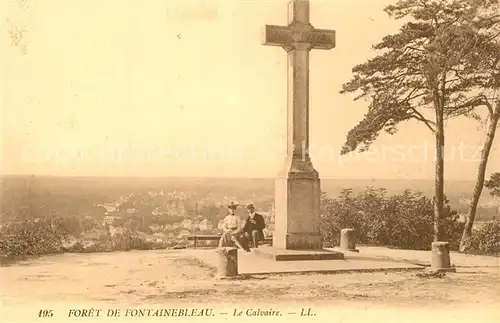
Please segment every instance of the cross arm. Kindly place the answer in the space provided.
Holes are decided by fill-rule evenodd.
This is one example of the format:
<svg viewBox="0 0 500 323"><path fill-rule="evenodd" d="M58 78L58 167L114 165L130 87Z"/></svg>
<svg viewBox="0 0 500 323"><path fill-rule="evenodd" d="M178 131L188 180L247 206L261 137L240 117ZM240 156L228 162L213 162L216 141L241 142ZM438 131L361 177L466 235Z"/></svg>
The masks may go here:
<svg viewBox="0 0 500 323"><path fill-rule="evenodd" d="M263 37L262 41L263 45L287 47L294 43L304 43L309 44L311 49L319 49L328 50L335 47L335 30L315 29L309 24L302 26L292 24L287 26L266 25L263 30Z"/></svg>
<svg viewBox="0 0 500 323"><path fill-rule="evenodd" d="M265 25L263 29L262 36L262 41L263 45L278 46L284 46L291 43L293 41L292 36L292 32L288 26Z"/></svg>
<svg viewBox="0 0 500 323"><path fill-rule="evenodd" d="M334 30L318 29L314 29L304 34L304 41L310 44L312 49L320 49L327 50L331 49L335 47L335 41L336 35Z"/></svg>

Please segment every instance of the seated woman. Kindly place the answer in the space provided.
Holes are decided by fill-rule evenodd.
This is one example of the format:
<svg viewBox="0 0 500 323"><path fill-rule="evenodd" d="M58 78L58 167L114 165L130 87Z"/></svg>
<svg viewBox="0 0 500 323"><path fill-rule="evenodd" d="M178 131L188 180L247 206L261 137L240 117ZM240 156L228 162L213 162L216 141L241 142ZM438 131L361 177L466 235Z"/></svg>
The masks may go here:
<svg viewBox="0 0 500 323"><path fill-rule="evenodd" d="M227 207L228 207L229 214L224 218L223 223L223 233L221 238L219 242L219 248L224 247L237 247L242 249L248 252L250 251L246 242L246 239L243 238L243 227L244 223L239 216L235 214L235 211L238 205L238 204L234 202L230 202Z"/></svg>

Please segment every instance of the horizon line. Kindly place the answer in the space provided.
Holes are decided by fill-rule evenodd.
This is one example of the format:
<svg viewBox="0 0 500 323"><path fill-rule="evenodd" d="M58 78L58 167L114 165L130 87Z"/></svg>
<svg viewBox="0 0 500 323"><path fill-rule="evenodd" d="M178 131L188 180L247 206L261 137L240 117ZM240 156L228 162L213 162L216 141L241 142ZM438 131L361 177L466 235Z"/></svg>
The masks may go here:
<svg viewBox="0 0 500 323"><path fill-rule="evenodd" d="M267 180L276 180L278 176L270 177L234 176L193 175L178 176L172 175L126 175L65 175L43 174L0 174L0 178L11 177L41 177L64 178L137 178L152 179L156 178L159 179L163 178L164 179L169 178L174 179L244 179ZM373 181L384 180L413 180L434 181L434 178L424 177L407 178L387 177L382 178L356 177L335 177L329 176L323 177L319 176L321 180L369 180ZM456 178L449 178L444 181L475 181L475 178L468 178L464 179Z"/></svg>

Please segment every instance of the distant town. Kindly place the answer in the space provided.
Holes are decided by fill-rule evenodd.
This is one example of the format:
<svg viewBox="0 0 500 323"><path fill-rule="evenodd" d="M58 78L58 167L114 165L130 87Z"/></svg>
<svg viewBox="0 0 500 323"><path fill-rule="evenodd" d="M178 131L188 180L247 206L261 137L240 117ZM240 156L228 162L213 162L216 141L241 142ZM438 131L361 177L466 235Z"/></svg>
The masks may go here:
<svg viewBox="0 0 500 323"><path fill-rule="evenodd" d="M175 240L179 242L185 241L187 237L196 234L216 234L222 232L223 218L225 214L225 203L230 200L238 201L235 196L226 197L222 200L214 201L204 198L194 203L194 206L186 207L187 203L191 206L193 197L191 193L180 191L166 192L161 191L149 191L143 195L130 194L126 196L120 196L117 200L96 205L96 207L105 209L100 225L107 227L111 235L121 234L125 229L135 229L145 221L152 222L148 226L149 230L157 240ZM274 211L272 205L265 211L257 212L265 217L267 227L264 231L265 235L270 235L273 229L274 221ZM245 216L243 211L239 210L240 215ZM193 212L188 212L189 208Z"/></svg>

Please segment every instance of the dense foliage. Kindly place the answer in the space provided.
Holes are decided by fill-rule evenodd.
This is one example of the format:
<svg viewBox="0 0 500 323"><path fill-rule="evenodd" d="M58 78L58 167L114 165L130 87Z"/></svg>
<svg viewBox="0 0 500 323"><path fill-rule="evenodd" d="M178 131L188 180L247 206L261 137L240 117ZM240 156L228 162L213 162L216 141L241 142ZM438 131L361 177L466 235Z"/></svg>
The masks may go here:
<svg viewBox="0 0 500 323"><path fill-rule="evenodd" d="M51 219L44 219L37 221L26 221L3 227L0 233L0 255L9 257L28 256L46 254L57 253L62 251L61 244L64 234L59 232Z"/></svg>
<svg viewBox="0 0 500 323"><path fill-rule="evenodd" d="M348 134L343 153L357 149L365 150L378 136L381 130L393 135L401 123L412 119L423 123L433 132L438 132L439 117L446 118L461 115L479 118L476 108L487 107L491 114L498 99L498 91L500 80L500 16L500 4L494 0L400 0L394 5L387 6L385 10L390 17L407 20L396 34L386 36L372 48L380 54L354 67L352 79L343 85L342 93L356 93L355 100L368 99L370 103L366 115Z"/></svg>
<svg viewBox="0 0 500 323"><path fill-rule="evenodd" d="M492 173L489 180L485 182L485 187L489 189L490 191L491 196L495 196L500 197L500 173Z"/></svg>
<svg viewBox="0 0 500 323"><path fill-rule="evenodd" d="M101 252L118 251L141 250L148 250L171 247L177 245L179 241L168 241L152 239L137 232L131 231L126 229L122 232L112 236L106 233L106 230L102 228L97 229L93 225L84 239L79 238L78 234L83 234L82 224L90 221L86 219L80 220L72 218L67 219L55 218L50 219L43 219L35 221L26 221L9 225L4 227L0 231L0 257L12 258L50 254L65 252Z"/></svg>
<svg viewBox="0 0 500 323"><path fill-rule="evenodd" d="M488 222L476 232L467 240L465 248L466 253L482 254L491 255L498 255L500 252L500 221L496 220Z"/></svg>
<svg viewBox="0 0 500 323"><path fill-rule="evenodd" d="M417 249L426 250L430 248L433 237L433 204L432 200L420 193L407 190L400 194L388 196L384 189L367 188L364 192L354 195L351 189L344 189L338 198L323 197L323 212L322 221L323 235L327 243L331 245L338 245L339 241L340 230L344 228L352 228L356 230L358 243L381 245L409 249ZM443 239L450 242L453 250L457 248L463 226L458 220L458 215L446 204L444 216L442 219Z"/></svg>

